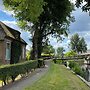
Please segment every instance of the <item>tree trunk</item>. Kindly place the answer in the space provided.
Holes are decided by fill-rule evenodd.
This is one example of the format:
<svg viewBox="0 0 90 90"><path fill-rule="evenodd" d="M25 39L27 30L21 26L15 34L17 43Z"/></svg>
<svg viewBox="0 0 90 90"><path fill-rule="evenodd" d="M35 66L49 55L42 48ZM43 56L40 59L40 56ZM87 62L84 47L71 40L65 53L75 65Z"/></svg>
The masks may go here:
<svg viewBox="0 0 90 90"><path fill-rule="evenodd" d="M39 32L38 40L37 44L38 42L37 46L38 54L38 58L41 58L42 48L43 50L42 45L42 41L43 39L42 34L43 33Z"/></svg>
<svg viewBox="0 0 90 90"><path fill-rule="evenodd" d="M37 60L35 59L41 58L42 49L43 49L42 43L43 39L43 31L45 30L46 24L44 26L42 23L41 21L39 24L37 23L36 22L34 35L32 41L32 45L31 58L33 60ZM39 27L39 28L38 29L38 27Z"/></svg>
<svg viewBox="0 0 90 90"><path fill-rule="evenodd" d="M42 46L42 39L43 41L42 33L40 29L37 29L34 34L32 42L32 46L31 57L32 60L37 60L35 59L41 58Z"/></svg>
<svg viewBox="0 0 90 90"><path fill-rule="evenodd" d="M37 35L37 30L36 30L33 37L32 41L32 45L31 58L32 60L36 60L38 58L37 45L37 37L38 33Z"/></svg>

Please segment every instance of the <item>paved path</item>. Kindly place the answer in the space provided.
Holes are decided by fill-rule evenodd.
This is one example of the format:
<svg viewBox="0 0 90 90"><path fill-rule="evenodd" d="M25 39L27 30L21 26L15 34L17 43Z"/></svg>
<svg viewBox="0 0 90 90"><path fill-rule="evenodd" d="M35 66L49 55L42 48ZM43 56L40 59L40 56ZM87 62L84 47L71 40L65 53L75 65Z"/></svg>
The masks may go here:
<svg viewBox="0 0 90 90"><path fill-rule="evenodd" d="M27 77L15 82L5 86L2 88L0 90L23 90L27 87L31 85L42 77L48 70L50 66L50 61L46 60L48 61L45 61L46 67L45 68L41 68L37 69Z"/></svg>

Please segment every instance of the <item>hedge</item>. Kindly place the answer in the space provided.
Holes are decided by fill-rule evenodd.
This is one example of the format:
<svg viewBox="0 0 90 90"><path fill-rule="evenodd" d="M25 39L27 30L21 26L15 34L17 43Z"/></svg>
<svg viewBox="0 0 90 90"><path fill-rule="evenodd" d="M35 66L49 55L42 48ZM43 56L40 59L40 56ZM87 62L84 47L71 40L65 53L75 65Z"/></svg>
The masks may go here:
<svg viewBox="0 0 90 90"><path fill-rule="evenodd" d="M1 79L4 83L4 85L8 84L6 82L6 80L11 79L12 79L13 83L15 79L18 75L25 75L25 74L30 72L28 71L32 71L30 70L37 68L38 62L39 61L34 60L32 61L27 61L23 63L14 64L10 65L5 65L1 67L0 68L0 81Z"/></svg>

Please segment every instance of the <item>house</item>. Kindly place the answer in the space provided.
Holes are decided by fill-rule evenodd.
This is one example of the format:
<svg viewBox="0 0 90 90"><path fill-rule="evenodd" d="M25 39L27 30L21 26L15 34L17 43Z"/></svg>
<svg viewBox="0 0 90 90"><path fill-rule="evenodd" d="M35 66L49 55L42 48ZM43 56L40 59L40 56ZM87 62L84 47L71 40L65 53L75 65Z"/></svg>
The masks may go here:
<svg viewBox="0 0 90 90"><path fill-rule="evenodd" d="M21 60L25 60L26 58L26 46L27 44L20 36L21 33L18 31L13 29L1 22L0 23L0 64L10 64L11 63L12 64L16 61L14 60L18 60L19 58L19 63Z"/></svg>

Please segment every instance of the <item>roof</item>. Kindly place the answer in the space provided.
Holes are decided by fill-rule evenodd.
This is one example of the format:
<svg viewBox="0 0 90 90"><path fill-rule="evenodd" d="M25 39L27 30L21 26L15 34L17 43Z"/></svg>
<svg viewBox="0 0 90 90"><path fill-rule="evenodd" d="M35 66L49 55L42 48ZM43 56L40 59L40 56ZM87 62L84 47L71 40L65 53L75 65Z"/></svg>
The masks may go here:
<svg viewBox="0 0 90 90"><path fill-rule="evenodd" d="M6 35L6 36L19 41L25 44L27 44L20 36L21 33L18 31L6 25L0 21L0 24L4 31ZM18 34L18 38L17 40L17 36Z"/></svg>
<svg viewBox="0 0 90 90"><path fill-rule="evenodd" d="M14 39L15 39L13 35L11 33L7 28L5 25L5 23L4 25L1 21L0 24L4 31L6 35Z"/></svg>

